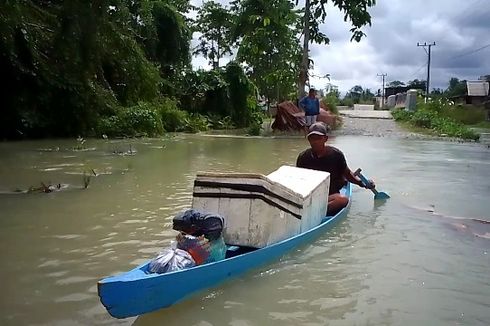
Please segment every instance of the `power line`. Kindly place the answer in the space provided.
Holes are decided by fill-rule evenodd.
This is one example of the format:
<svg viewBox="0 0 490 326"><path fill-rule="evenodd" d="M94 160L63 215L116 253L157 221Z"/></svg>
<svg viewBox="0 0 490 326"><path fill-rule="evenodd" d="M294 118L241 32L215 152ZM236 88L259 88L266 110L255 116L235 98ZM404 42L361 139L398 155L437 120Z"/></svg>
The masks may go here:
<svg viewBox="0 0 490 326"><path fill-rule="evenodd" d="M490 47L490 44L488 44L481 47L466 53L455 56L450 58L449 60L451 60L463 57L469 55L473 54L482 50L486 48Z"/></svg>
<svg viewBox="0 0 490 326"><path fill-rule="evenodd" d="M416 76L420 70L421 70L427 66L427 63L425 63L419 67L415 72L414 75L413 73L409 79L415 77L416 77Z"/></svg>

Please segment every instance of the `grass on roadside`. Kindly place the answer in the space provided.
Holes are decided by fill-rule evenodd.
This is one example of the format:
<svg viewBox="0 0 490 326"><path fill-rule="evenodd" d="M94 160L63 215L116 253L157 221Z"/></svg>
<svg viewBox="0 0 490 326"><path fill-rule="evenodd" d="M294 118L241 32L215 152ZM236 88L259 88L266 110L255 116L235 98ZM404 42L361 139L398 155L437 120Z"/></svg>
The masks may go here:
<svg viewBox="0 0 490 326"><path fill-rule="evenodd" d="M490 121L482 121L476 124L470 125L470 127L475 128L490 129Z"/></svg>
<svg viewBox="0 0 490 326"><path fill-rule="evenodd" d="M405 122L414 127L426 129L422 133L429 134L435 134L441 136L455 137L470 140L479 140L479 134L461 121L476 123L483 120L485 111L481 110L472 111L466 108L456 107L446 100L436 100L425 104L420 102L417 105L417 109L414 113L403 109L394 110L392 114L396 121L400 121Z"/></svg>

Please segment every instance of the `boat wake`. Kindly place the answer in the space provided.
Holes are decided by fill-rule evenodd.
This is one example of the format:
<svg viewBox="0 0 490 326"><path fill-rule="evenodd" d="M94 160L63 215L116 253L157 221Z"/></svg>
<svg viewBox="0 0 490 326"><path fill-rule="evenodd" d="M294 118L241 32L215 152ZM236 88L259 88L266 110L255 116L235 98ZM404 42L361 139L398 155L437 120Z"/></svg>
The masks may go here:
<svg viewBox="0 0 490 326"><path fill-rule="evenodd" d="M426 208L414 206L408 206L409 208L414 209L420 211L426 212L432 216L440 218L444 220L452 226L456 231L468 232L472 233L475 237L482 238L490 240L490 218L476 218L457 216L446 215L436 211L435 205L430 205Z"/></svg>

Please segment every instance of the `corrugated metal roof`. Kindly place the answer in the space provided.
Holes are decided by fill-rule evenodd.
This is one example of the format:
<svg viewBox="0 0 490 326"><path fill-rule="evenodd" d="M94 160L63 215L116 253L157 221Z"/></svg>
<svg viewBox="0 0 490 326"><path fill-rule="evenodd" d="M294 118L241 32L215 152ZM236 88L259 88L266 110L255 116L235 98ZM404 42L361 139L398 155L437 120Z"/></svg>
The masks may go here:
<svg viewBox="0 0 490 326"><path fill-rule="evenodd" d="M467 81L467 84L468 96L488 96L489 94L489 82L485 81Z"/></svg>

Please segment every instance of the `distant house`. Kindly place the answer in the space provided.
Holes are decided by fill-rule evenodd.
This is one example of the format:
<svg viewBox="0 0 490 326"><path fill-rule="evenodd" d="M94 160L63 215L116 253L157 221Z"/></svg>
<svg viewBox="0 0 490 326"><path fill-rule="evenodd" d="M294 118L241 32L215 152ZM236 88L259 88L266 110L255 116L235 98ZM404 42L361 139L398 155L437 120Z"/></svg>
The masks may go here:
<svg viewBox="0 0 490 326"><path fill-rule="evenodd" d="M489 100L489 82L484 80L480 80L476 81L466 81L466 94L459 96L452 97L451 99L457 103L461 104L482 105Z"/></svg>

